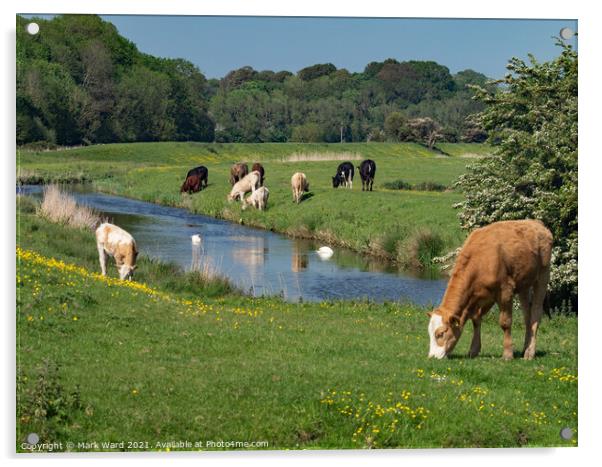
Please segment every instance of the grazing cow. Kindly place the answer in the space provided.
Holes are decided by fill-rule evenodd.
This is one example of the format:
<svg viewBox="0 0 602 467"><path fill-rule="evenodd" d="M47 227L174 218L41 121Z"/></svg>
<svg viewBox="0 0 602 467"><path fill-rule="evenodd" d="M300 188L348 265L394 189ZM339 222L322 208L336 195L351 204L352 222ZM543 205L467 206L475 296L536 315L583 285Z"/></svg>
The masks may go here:
<svg viewBox="0 0 602 467"><path fill-rule="evenodd" d="M264 168L261 164L256 162L257 163L254 163L251 170L254 171L258 171L260 174L260 180L259 185L262 186L264 185L264 178L265 172Z"/></svg>
<svg viewBox="0 0 602 467"><path fill-rule="evenodd" d="M336 188L340 185L345 187L352 188L352 183L354 175L354 165L350 162L343 162L338 166L336 176L332 177L333 187Z"/></svg>
<svg viewBox="0 0 602 467"><path fill-rule="evenodd" d="M293 201L298 204L300 202L304 192L309 192L309 185L305 173L297 172L292 176L291 180L291 184L293 197Z"/></svg>
<svg viewBox="0 0 602 467"><path fill-rule="evenodd" d="M513 359L511 332L513 297L518 293L526 326L523 355L526 360L535 357L536 337L542 313L550 272L551 253L553 240L551 232L540 222L535 220L497 222L472 232L465 242L458 256L440 307L429 313L430 321L428 329L430 337L429 357L443 358L452 351L460 337L465 323L469 320L473 322L474 331L469 356L476 357L481 349L480 328L482 318L496 302L500 310L499 322L504 334L503 359Z"/></svg>
<svg viewBox="0 0 602 467"><path fill-rule="evenodd" d="M188 194L195 193L207 187L208 181L208 169L204 166L200 166L190 170L187 174L186 179L181 188L179 193L187 192Z"/></svg>
<svg viewBox="0 0 602 467"><path fill-rule="evenodd" d="M264 187L259 187L249 196L245 200L244 198L243 209L245 209L249 206L252 206L261 211L265 209L269 196L269 191L267 187L263 186Z"/></svg>
<svg viewBox="0 0 602 467"><path fill-rule="evenodd" d="M239 198L243 203L244 199L244 195L249 192L249 191L253 193L258 187L260 176L259 172L253 171L245 176L242 180L240 180L234 184L230 193L227 197L228 201L233 201Z"/></svg>
<svg viewBox="0 0 602 467"><path fill-rule="evenodd" d="M376 165L373 160L367 159L362 162L358 168L362 182L362 191L372 191L373 183L376 171Z"/></svg>
<svg viewBox="0 0 602 467"><path fill-rule="evenodd" d="M103 223L96 229L96 238L102 275L106 277L107 255L113 256L115 260L121 280L131 280L133 277L133 273L136 268L136 261L138 252L135 240L129 233L117 226L109 223Z"/></svg>
<svg viewBox="0 0 602 467"><path fill-rule="evenodd" d="M233 187L236 183L244 178L249 172L248 165L245 163L236 163L231 167L230 178L230 182Z"/></svg>
<svg viewBox="0 0 602 467"><path fill-rule="evenodd" d="M201 191L201 181L199 175L194 174L187 177L180 189L180 194L185 192L189 194L195 193Z"/></svg>

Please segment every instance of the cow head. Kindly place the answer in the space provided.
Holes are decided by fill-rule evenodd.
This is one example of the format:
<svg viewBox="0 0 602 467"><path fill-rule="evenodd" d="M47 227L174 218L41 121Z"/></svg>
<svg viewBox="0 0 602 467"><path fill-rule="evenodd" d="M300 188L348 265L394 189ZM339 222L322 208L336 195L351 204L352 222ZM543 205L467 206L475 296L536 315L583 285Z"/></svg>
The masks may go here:
<svg viewBox="0 0 602 467"><path fill-rule="evenodd" d="M438 309L427 313L430 318L428 329L430 339L429 358L433 357L441 359L450 354L458 341L462 332L462 327L460 319L456 316L444 317Z"/></svg>
<svg viewBox="0 0 602 467"><path fill-rule="evenodd" d="M136 269L136 265L131 266L124 264L118 268L119 272L120 279L123 280L132 280L133 278L134 270Z"/></svg>
<svg viewBox="0 0 602 467"><path fill-rule="evenodd" d="M332 180L333 188L337 188L340 185L341 181L339 175L337 174L336 176L332 177Z"/></svg>

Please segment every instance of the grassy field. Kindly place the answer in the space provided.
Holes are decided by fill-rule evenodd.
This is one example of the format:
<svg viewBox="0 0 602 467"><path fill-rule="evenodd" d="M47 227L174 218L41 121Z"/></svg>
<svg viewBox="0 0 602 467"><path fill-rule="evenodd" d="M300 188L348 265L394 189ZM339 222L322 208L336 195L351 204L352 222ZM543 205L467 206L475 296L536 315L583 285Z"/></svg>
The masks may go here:
<svg viewBox="0 0 602 467"><path fill-rule="evenodd" d="M112 279L99 277L93 233L50 224L37 217L30 202L22 201L18 210L17 287L17 363L18 375L17 450L28 432L40 433L42 442L63 442L63 450L174 450L173 441L191 441L188 450L224 448L207 442L268 442L246 446L251 449L429 447L573 446L578 441L561 439L558 432L565 426L577 431L577 318L559 315L542 323L536 360L501 361L502 335L494 313L483 322L483 354L474 360L465 358L471 336L463 336L453 358L442 361L428 360L427 319L423 309L392 303L341 302L290 304L276 298L254 299L238 294L223 284L201 283L166 265L142 259L135 282L119 282L112 267ZM126 172L98 181L107 185L130 179ZM516 347L522 342L522 320L516 317L514 332ZM178 181L175 167L167 168L169 188ZM199 203L208 198L209 190L194 199ZM122 443L108 449L102 442ZM220 176L216 174L212 188L216 190Z"/></svg>
<svg viewBox="0 0 602 467"><path fill-rule="evenodd" d="M445 145L444 150L454 156L445 157L416 144L371 143L367 144L213 144L188 143L140 143L104 145L48 152L18 152L19 179L23 182L66 181L90 181L101 191L163 204L188 208L193 211L299 237L315 238L331 245L344 246L364 253L396 260L411 266L428 264L431 257L444 253L459 245L464 237L452 205L461 200L461 195L453 192L390 190L383 188L385 183L402 180L413 185L431 182L449 187L464 170L471 157L488 153L489 147L476 144ZM242 212L239 204L228 204L225 199L230 189L228 178L231 164L240 161L261 161L266 170L266 185L271 193L266 212L250 210ZM361 181L357 172L353 190L332 189L331 181L341 157L350 159L358 166L361 158L372 158L377 164L375 192L361 193ZM179 189L188 170L202 164L209 168L209 187L204 191L191 196L179 194ZM293 205L289 178L296 171L306 172L312 190L300 205ZM298 160L316 158L322 160Z"/></svg>

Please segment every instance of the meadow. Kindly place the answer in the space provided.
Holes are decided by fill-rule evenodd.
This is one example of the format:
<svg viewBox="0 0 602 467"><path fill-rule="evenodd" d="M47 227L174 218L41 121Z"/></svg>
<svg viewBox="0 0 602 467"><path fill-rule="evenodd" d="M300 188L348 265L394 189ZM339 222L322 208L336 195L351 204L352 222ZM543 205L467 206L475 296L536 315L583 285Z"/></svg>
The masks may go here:
<svg viewBox="0 0 602 467"><path fill-rule="evenodd" d="M494 312L483 322L483 353L476 359L465 358L471 335L463 336L451 359L429 360L426 310L405 304L357 302L287 303L278 298L249 298L222 281L204 281L143 256L134 282L119 281L112 266L108 279L99 275L93 233L48 222L38 216L34 202L19 196L17 244L17 451L28 433L37 432L43 441L63 441L63 450L179 450L173 441L190 441L193 449L290 449L575 446L578 438L563 441L558 432L567 426L577 433L577 317L556 314L551 320L545 318L540 331L537 359L501 361L502 335ZM118 168L118 161L104 161L96 154L94 164L104 165L108 176L96 182L107 189L118 186L139 194L152 189L118 184L136 178ZM192 160L185 159L178 170L170 165L163 176L159 167L138 159L140 174L154 173L158 180L166 180L166 197ZM63 154L39 155L51 172L70 164L53 160ZM523 326L518 314L513 329L516 351L522 342ZM91 162L82 155L76 157L86 170ZM257 443L245 445L218 444L222 441ZM210 189L194 198L201 205ZM330 172L318 165L313 175ZM126 443L103 448L103 442Z"/></svg>
<svg viewBox="0 0 602 467"><path fill-rule="evenodd" d="M342 246L367 254L399 262L408 267L428 267L433 256L444 254L460 245L465 235L461 229L453 205L461 200L461 195L451 190L454 181L464 170L471 158L489 153L490 146L475 144L444 144L442 149L449 157L413 143L298 144L290 143L236 144L202 143L138 143L102 145L44 152L18 150L18 180L23 183L90 181L96 190L171 206L184 207L194 212L304 238L314 238L332 246ZM271 193L266 212L241 211L239 204L226 202L230 187L228 180L230 165L237 161L261 162L266 170L266 185ZM377 170L373 193L361 192L361 181L357 169L353 190L332 188L331 179L340 161L348 159L357 166L364 157L376 160ZM209 187L194 195L180 195L179 189L189 168L204 164L209 170ZM296 171L306 172L311 190L300 205L293 205L289 178ZM415 186L433 184L449 188L444 191L426 191L387 189L390 184L400 180Z"/></svg>

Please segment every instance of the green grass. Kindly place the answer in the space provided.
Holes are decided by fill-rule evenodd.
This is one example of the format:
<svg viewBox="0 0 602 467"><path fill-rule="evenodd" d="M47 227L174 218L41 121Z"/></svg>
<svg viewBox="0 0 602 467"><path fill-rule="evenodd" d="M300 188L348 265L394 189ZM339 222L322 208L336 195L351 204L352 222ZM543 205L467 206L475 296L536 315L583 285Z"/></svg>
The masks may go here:
<svg viewBox="0 0 602 467"><path fill-rule="evenodd" d="M426 310L395 303L342 302L290 304L276 298L262 299L238 295L208 296L193 288L178 288L157 269L155 263L141 262L136 283L100 280L94 258L95 246L89 232L48 224L35 216L31 203L22 201L18 218L17 335L18 406L17 446L30 431L42 434L41 441L75 442L74 450L95 449L77 447L78 441L148 442L148 449L160 449L156 443L176 440L203 441L268 441L268 449L298 448L572 446L576 441L563 441L558 434L563 426L577 430L577 317L560 315L542 323L536 360L501 361L502 335L494 313L483 322L483 354L474 360L465 358L471 336L463 336L452 358L442 361L429 360ZM523 327L518 315L513 330L517 349L522 342Z"/></svg>
<svg viewBox="0 0 602 467"><path fill-rule="evenodd" d="M344 246L363 253L400 261L406 256L402 246L426 229L439 238L442 254L458 246L464 238L453 205L461 200L461 194L452 192L387 190L387 184L401 179L415 186L433 185L450 186L464 170L469 159L461 157L443 157L417 144L370 143L366 144L212 144L190 143L140 143L102 145L58 151L40 152L18 151L19 179L24 182L92 180L95 187L101 191L168 205L188 208L193 211L295 236L319 239L328 244ZM227 204L226 197L230 189L228 181L230 165L238 161L261 161L266 169L266 185L271 191L266 212L242 211L239 204ZM361 192L361 180L357 172L353 190L333 189L330 181L340 160L321 161L283 162L289 155L300 154L316 154L349 153L376 160L377 166L375 191L368 193ZM202 192L191 196L179 194L179 188L189 168L202 164L209 168L209 187ZM308 176L311 192L301 204L293 205L289 179L295 171L303 171ZM445 148L460 156L465 151L486 153L488 149L480 145L458 145Z"/></svg>

